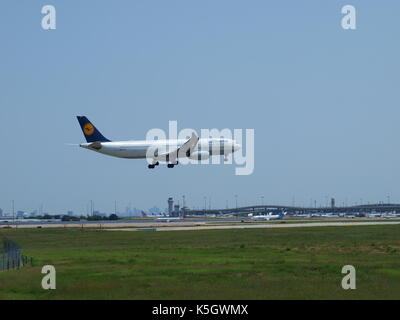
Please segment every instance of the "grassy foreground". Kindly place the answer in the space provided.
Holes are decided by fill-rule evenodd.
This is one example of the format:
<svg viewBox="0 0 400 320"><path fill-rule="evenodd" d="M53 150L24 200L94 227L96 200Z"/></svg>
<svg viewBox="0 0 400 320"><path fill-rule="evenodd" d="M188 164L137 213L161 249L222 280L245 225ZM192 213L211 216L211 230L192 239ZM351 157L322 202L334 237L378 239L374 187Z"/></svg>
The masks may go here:
<svg viewBox="0 0 400 320"><path fill-rule="evenodd" d="M23 253L35 257L37 265L0 273L0 299L400 299L400 226L371 226L271 229L215 230L194 231L132 232L96 230L72 228L68 229L34 229L0 230L0 235L12 239L23 247ZM41 289L41 267L46 264L54 265L57 271L57 290L46 290ZM352 264L357 270L357 290L345 290L341 289L342 266Z"/></svg>

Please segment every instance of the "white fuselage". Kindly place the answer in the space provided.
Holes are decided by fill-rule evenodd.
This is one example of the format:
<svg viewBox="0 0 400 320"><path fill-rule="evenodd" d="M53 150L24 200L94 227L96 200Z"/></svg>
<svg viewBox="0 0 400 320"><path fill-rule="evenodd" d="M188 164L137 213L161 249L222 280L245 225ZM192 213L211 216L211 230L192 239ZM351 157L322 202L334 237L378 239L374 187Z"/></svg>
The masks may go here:
<svg viewBox="0 0 400 320"><path fill-rule="evenodd" d="M250 216L252 220L258 221L265 220L267 221L272 220L277 220L282 219L285 214L275 214L271 212L270 213L263 215L248 215Z"/></svg>
<svg viewBox="0 0 400 320"><path fill-rule="evenodd" d="M81 147L98 152L103 154L120 158L135 159L147 158L149 154L153 154L156 149L159 155L182 146L187 140L182 139L174 140L170 140L152 140L130 141L101 142L89 143L84 143L80 144ZM231 153L237 151L240 147L233 139L212 139L200 139L194 148L191 152L208 152L210 156L215 155L222 155L226 156ZM148 151L152 149L152 153Z"/></svg>
<svg viewBox="0 0 400 320"><path fill-rule="evenodd" d="M159 218L156 218L156 221L166 222L177 221L182 221L185 219L182 217L163 217Z"/></svg>
<svg viewBox="0 0 400 320"><path fill-rule="evenodd" d="M251 218L256 221L259 220L259 221L264 220L268 221L271 220L277 220L282 218L281 216L277 215L264 215L260 216L255 216Z"/></svg>

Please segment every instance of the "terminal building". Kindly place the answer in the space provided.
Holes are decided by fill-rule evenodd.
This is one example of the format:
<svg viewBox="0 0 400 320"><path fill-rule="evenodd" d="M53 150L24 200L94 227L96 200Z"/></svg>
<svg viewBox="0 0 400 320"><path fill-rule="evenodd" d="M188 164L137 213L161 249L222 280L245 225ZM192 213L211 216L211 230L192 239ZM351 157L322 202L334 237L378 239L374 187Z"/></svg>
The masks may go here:
<svg viewBox="0 0 400 320"><path fill-rule="evenodd" d="M373 204L365 205L343 206L335 206L335 199L331 199L331 205L323 207L301 207L277 205L258 205L233 208L201 210L186 210L186 214L191 215L221 215L228 214L236 216L246 216L249 214L266 214L270 212L286 212L288 216L295 215L320 215L324 214L335 215L349 215L366 216L372 214L400 214L400 204Z"/></svg>
<svg viewBox="0 0 400 320"><path fill-rule="evenodd" d="M301 215L333 215L344 216L349 215L363 216L384 214L399 215L400 217L400 204L383 203L362 205L346 206L336 206L335 198L331 198L330 203L323 207L306 207L277 205L258 205L241 207L218 209L189 209L185 204L185 199L183 196L183 201L184 205L181 208L179 204L175 205L172 196L168 200L168 213L170 217L200 216L211 215L217 216L219 215L248 216L248 214L267 214L271 212L285 212L288 216Z"/></svg>

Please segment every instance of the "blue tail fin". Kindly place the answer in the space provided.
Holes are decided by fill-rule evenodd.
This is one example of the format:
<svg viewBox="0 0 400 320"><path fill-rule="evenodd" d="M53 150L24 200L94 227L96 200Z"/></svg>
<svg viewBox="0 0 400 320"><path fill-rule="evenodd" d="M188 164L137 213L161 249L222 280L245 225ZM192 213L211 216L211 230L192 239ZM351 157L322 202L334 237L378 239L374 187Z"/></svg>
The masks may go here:
<svg viewBox="0 0 400 320"><path fill-rule="evenodd" d="M110 142L110 140L109 140L103 136L91 122L84 116L77 116L80 125L87 142Z"/></svg>

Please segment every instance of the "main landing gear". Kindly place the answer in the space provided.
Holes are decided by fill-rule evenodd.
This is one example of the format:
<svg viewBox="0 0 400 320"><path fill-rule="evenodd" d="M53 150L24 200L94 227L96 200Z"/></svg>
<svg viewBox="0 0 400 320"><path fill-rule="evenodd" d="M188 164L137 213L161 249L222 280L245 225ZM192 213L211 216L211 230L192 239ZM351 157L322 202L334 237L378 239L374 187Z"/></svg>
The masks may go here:
<svg viewBox="0 0 400 320"><path fill-rule="evenodd" d="M157 162L156 162L153 164L149 164L148 167L150 169L154 169L156 165L157 167L159 164L158 160Z"/></svg>
<svg viewBox="0 0 400 320"><path fill-rule="evenodd" d="M176 163L168 163L167 166L169 168L174 168L175 165L178 165L179 162L177 160ZM150 169L154 169L156 165L157 167L159 164L158 160L157 162L153 164L149 164L148 167Z"/></svg>
<svg viewBox="0 0 400 320"><path fill-rule="evenodd" d="M179 162L177 161L174 163L168 163L167 166L169 168L174 168L175 165L178 165Z"/></svg>

